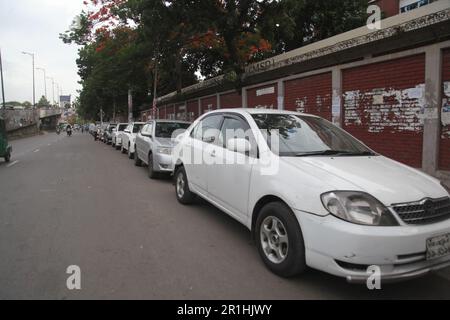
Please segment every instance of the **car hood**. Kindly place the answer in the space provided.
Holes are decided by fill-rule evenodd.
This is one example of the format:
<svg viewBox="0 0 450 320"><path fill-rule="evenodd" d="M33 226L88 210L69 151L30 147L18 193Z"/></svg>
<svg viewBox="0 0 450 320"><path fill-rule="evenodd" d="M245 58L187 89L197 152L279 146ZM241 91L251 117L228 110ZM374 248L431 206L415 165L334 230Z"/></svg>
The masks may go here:
<svg viewBox="0 0 450 320"><path fill-rule="evenodd" d="M441 198L449 195L440 184L438 180L419 171L382 156L376 156L374 157L319 157L297 158L283 158L287 163L314 176L324 182L324 188L330 189L325 191L341 190L354 191L362 191L370 194L375 197L387 206L398 203L402 203L416 201L426 198Z"/></svg>
<svg viewBox="0 0 450 320"><path fill-rule="evenodd" d="M172 138L163 138L157 137L156 136L155 141L159 146L168 147L175 147L176 143Z"/></svg>

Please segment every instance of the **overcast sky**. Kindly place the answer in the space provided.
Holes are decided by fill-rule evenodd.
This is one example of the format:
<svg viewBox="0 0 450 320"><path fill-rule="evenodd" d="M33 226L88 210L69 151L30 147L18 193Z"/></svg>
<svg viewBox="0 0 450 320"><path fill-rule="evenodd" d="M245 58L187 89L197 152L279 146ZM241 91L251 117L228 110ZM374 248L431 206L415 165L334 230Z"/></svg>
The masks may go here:
<svg viewBox="0 0 450 320"><path fill-rule="evenodd" d="M46 68L47 77L53 77L62 88L64 94L74 96L79 88L76 63L77 53L77 46L64 44L59 38L59 34L68 29L74 17L80 13L83 7L83 0L0 0L0 44L2 55L5 85L5 96L7 101L32 101L32 76L31 57L21 54L22 50L35 53L36 67ZM36 104L44 92L44 76L42 71L36 69ZM50 101L52 98L52 82L47 80L47 95ZM55 86L55 100L57 95Z"/></svg>

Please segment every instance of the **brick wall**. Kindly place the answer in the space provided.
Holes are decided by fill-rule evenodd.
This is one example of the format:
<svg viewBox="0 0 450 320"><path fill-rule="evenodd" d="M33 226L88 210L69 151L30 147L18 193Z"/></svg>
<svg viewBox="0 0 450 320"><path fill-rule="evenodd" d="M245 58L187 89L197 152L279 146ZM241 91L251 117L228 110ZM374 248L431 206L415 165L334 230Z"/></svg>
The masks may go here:
<svg viewBox="0 0 450 320"><path fill-rule="evenodd" d="M258 108L277 109L277 85L275 82L274 84L262 86L257 88L247 90L247 108Z"/></svg>
<svg viewBox="0 0 450 320"><path fill-rule="evenodd" d="M241 108L242 106L242 96L238 93L236 92L232 92L234 93L224 94L220 95L220 105L222 109L231 108Z"/></svg>
<svg viewBox="0 0 450 320"><path fill-rule="evenodd" d="M309 77L292 80L285 82L285 99L284 101L286 110L296 111L318 115L331 121L332 117L332 76L330 72Z"/></svg>
<svg viewBox="0 0 450 320"><path fill-rule="evenodd" d="M343 71L343 128L351 133L379 153L409 165L420 168L422 164L423 124L421 117L421 110L424 104L423 100L425 77L425 55L419 55L348 69Z"/></svg>
<svg viewBox="0 0 450 320"><path fill-rule="evenodd" d="M217 108L217 98L216 96L212 96L210 97L202 98L201 101L201 108L202 114L206 113L209 110L216 110Z"/></svg>
<svg viewBox="0 0 450 320"><path fill-rule="evenodd" d="M175 119L174 105L169 105L167 106L166 107L166 119Z"/></svg>
<svg viewBox="0 0 450 320"><path fill-rule="evenodd" d="M198 100L192 100L187 102L187 121L194 121L199 115Z"/></svg>
<svg viewBox="0 0 450 320"><path fill-rule="evenodd" d="M176 120L178 120L185 121L186 119L187 114L186 113L186 104L184 103L179 103L181 104L176 104L175 111L176 109Z"/></svg>
<svg viewBox="0 0 450 320"><path fill-rule="evenodd" d="M450 49L446 49L443 53L443 72L442 76L443 84L443 89L442 94L443 100L441 118L442 127L441 128L441 136L439 156L439 169L444 170L450 170Z"/></svg>

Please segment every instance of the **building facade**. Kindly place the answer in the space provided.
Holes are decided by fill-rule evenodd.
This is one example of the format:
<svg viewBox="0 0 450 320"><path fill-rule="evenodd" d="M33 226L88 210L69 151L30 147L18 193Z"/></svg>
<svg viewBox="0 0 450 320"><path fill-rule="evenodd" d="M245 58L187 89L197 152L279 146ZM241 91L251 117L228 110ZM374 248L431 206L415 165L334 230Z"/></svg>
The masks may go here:
<svg viewBox="0 0 450 320"><path fill-rule="evenodd" d="M318 115L332 121L361 140L377 152L401 162L438 176L450 177L450 0L442 0L409 12L383 20L381 30L370 30L364 27L297 49L247 67L243 81L245 86L238 91L220 76L183 89L181 94L173 93L158 99L158 118L191 120L208 111L224 108L268 108L299 111Z"/></svg>

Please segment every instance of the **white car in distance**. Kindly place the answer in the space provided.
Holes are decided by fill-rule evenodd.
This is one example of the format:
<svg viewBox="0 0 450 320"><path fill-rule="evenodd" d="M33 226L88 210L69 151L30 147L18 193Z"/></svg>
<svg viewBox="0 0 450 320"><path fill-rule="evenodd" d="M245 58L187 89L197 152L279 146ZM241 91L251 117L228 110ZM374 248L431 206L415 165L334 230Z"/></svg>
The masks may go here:
<svg viewBox="0 0 450 320"><path fill-rule="evenodd" d="M121 140L121 152L123 153L127 153L129 158L133 160L135 150L134 149L135 143L135 139L137 134L145 124L144 122L133 122L128 124L128 125L125 129L119 136Z"/></svg>
<svg viewBox="0 0 450 320"><path fill-rule="evenodd" d="M182 137L173 155L176 197L181 204L191 204L196 196L202 197L246 226L252 232L260 255L266 266L277 275L288 277L304 272L307 266L359 283L367 281L370 268L378 268L383 282L395 281L418 277L450 265L450 203L449 190L438 180L422 172L377 154L348 133L320 117L292 112L256 109L224 109L211 112L199 118Z"/></svg>
<svg viewBox="0 0 450 320"><path fill-rule="evenodd" d="M113 131L112 134L112 147L117 148L115 149L119 150L122 144L121 137L122 132L128 127L128 123L119 123Z"/></svg>

